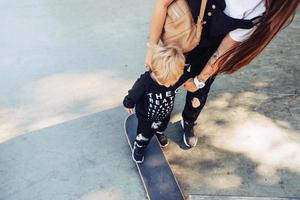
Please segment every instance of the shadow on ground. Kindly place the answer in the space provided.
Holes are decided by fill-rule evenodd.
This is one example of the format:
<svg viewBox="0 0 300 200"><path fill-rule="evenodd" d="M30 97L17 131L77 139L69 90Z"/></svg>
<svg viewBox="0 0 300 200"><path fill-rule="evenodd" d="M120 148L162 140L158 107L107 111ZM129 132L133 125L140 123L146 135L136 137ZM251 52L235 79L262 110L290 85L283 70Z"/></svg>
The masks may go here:
<svg viewBox="0 0 300 200"><path fill-rule="evenodd" d="M97 1L87 4L84 0L73 1L36 1L22 4L11 1L0 6L4 8L1 14L5 22L2 34L1 64L0 129L0 199L53 199L57 200L76 199L90 200L99 199L143 199L145 194L134 164L131 160L130 153L123 131L124 111L118 106L127 90L143 69L143 61L152 3L131 1L135 5L129 13L127 3L120 4L109 1ZM214 84L206 107L198 121L197 132L200 138L197 147L189 150L183 150L178 145L182 145L180 129L178 123L184 100L183 92L178 96L171 124L167 131L173 141L164 151L185 194L237 195L246 196L300 196L300 134L299 79L300 75L299 62L300 36L298 15L293 23L277 37L258 59L245 69L231 76L220 76ZM118 27L124 32L114 32ZM111 9L100 11L104 6ZM111 20L112 13L115 18Z"/></svg>
<svg viewBox="0 0 300 200"><path fill-rule="evenodd" d="M182 149L182 135L179 123L180 113L183 107L184 97L184 91L180 91L175 108L174 115L172 119L173 124L168 129L168 134L174 142L165 151L168 159L186 194L206 194L254 196L300 197L300 112L298 103L300 102L299 85L300 70L299 65L300 54L298 48L300 39L299 22L300 18L298 14L294 21L288 28L281 32L259 58L245 69L233 75L218 77L213 86L206 106L197 122L196 132L200 138L197 147L190 150Z"/></svg>

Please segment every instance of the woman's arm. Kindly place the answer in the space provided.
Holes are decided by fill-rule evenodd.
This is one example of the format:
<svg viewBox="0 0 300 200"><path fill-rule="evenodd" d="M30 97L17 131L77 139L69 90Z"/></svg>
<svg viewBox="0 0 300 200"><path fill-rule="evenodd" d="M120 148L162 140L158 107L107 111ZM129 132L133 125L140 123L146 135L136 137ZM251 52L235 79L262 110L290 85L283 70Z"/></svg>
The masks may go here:
<svg viewBox="0 0 300 200"><path fill-rule="evenodd" d="M150 46L157 44L160 38L164 24L167 12L167 10L168 6L175 0L157 0L154 8L152 17L151 21L150 34L149 41L148 41ZM148 47L145 61L145 65L150 66L151 62L152 52L150 47L149 49Z"/></svg>
<svg viewBox="0 0 300 200"><path fill-rule="evenodd" d="M218 59L219 58L229 50L234 47L238 45L239 43L231 38L229 34L227 34L221 43L216 51L209 60L206 65L201 72L197 77L199 81L204 82L205 82L217 72L221 66L219 66L219 62L216 62ZM188 91L193 92L197 90L196 86L194 83L193 78L190 78L184 85L184 86Z"/></svg>
<svg viewBox="0 0 300 200"><path fill-rule="evenodd" d="M207 63L203 70L201 72L197 77L200 81L204 81L204 82L210 78L210 77L216 73L221 66L220 67L218 62L216 62L216 61L229 50L234 47L238 45L240 42L234 41L228 33L224 39L223 39L216 52L215 52Z"/></svg>

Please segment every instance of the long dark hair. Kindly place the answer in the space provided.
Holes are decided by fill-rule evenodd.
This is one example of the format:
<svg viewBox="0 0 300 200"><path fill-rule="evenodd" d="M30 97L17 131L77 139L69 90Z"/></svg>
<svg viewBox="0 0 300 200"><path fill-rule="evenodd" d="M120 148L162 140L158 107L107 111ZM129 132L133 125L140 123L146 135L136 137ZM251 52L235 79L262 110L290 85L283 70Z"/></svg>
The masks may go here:
<svg viewBox="0 0 300 200"><path fill-rule="evenodd" d="M297 7L300 1L300 0L266 0L266 11L262 17L261 16L260 22L257 26L256 30L253 33L248 39L234 47L222 56L219 60L221 67L217 73L232 73L236 71L250 63L255 57L261 53L263 49L267 46L274 37L281 29L286 27L293 19L295 15Z"/></svg>

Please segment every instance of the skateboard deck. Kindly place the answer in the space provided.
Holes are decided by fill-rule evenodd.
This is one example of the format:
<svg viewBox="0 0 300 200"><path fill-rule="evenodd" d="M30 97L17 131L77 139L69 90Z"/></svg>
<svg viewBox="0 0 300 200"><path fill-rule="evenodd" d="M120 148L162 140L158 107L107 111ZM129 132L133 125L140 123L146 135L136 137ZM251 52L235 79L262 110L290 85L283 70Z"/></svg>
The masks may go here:
<svg viewBox="0 0 300 200"><path fill-rule="evenodd" d="M145 149L144 160L142 164L136 164L146 192L148 199L153 200L184 200L184 197L176 180L167 160L166 159L163 153L159 143L155 135L151 140L146 150ZM135 114L130 114L125 120L124 127L128 142L132 151L134 141L136 137L137 127L138 121Z"/></svg>

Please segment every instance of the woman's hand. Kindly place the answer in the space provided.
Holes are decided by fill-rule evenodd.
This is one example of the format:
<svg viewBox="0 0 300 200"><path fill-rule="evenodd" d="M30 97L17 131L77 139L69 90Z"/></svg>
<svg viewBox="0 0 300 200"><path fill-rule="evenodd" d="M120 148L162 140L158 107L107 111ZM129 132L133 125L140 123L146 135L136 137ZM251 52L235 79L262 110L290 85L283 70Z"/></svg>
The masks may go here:
<svg viewBox="0 0 300 200"><path fill-rule="evenodd" d="M191 78L187 80L183 85L184 88L190 92L194 92L198 90L198 89L195 84L193 78Z"/></svg>

